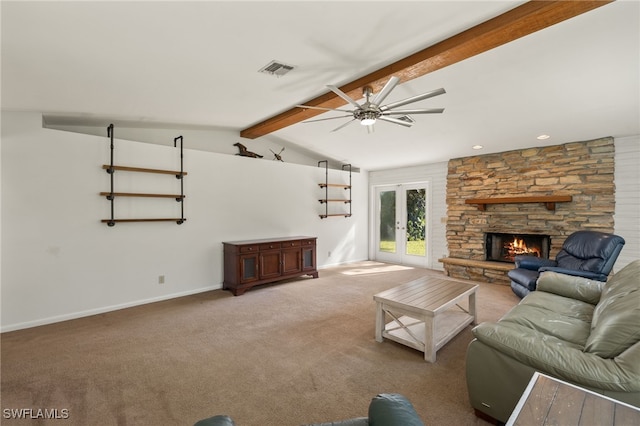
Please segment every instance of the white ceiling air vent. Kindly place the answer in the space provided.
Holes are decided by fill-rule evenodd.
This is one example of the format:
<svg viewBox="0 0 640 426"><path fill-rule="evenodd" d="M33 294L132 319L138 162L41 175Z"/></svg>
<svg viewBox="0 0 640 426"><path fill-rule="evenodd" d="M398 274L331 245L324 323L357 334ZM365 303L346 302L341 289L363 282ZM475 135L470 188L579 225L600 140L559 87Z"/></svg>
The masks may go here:
<svg viewBox="0 0 640 426"><path fill-rule="evenodd" d="M294 69L294 66L289 65L273 60L268 64L258 71L266 74L274 75L278 77L282 76Z"/></svg>

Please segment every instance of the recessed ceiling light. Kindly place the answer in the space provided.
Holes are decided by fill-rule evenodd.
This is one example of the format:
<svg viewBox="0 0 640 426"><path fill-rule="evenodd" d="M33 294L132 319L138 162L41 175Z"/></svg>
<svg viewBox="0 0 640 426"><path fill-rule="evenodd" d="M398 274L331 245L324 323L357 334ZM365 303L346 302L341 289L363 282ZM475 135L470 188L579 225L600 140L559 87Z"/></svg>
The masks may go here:
<svg viewBox="0 0 640 426"><path fill-rule="evenodd" d="M485 148L481 145L474 145L473 147L472 145L472 149L477 150Z"/></svg>
<svg viewBox="0 0 640 426"><path fill-rule="evenodd" d="M537 137L538 140L545 140L550 138L550 136L545 134L542 134Z"/></svg>

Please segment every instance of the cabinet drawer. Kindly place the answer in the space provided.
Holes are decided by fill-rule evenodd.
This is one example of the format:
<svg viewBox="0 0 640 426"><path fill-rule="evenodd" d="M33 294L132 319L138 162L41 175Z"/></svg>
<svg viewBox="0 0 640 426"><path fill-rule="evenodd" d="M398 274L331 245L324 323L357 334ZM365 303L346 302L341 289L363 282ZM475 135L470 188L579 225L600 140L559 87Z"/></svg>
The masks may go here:
<svg viewBox="0 0 640 426"><path fill-rule="evenodd" d="M240 253L258 252L258 245L247 245L245 246L240 246L239 249Z"/></svg>
<svg viewBox="0 0 640 426"><path fill-rule="evenodd" d="M270 243L262 244L260 246L260 250L262 251L266 250L279 249L281 248L281 244L279 243L274 242Z"/></svg>
<svg viewBox="0 0 640 426"><path fill-rule="evenodd" d="M298 247L301 245L301 241L297 240L298 241L287 241L282 243L282 246L283 248Z"/></svg>
<svg viewBox="0 0 640 426"><path fill-rule="evenodd" d="M301 240L302 246L310 246L315 245L316 241L312 239L308 239L310 240Z"/></svg>

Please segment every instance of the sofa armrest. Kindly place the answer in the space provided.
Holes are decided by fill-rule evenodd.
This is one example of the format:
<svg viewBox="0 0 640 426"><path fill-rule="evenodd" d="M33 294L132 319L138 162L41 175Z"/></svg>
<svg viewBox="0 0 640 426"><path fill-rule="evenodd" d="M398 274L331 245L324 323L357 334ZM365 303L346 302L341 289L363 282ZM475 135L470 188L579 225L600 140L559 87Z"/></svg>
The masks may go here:
<svg viewBox="0 0 640 426"><path fill-rule="evenodd" d="M555 294L595 305L599 302L604 285L603 282L582 277L564 274L552 271L543 271L540 275L537 281L537 290Z"/></svg>
<svg viewBox="0 0 640 426"><path fill-rule="evenodd" d="M603 281L603 282L607 280L607 276L603 274L594 272L577 270L568 269L559 267L548 266L544 266L539 269L540 272L549 271L555 272L567 275L582 277L599 281Z"/></svg>
<svg viewBox="0 0 640 426"><path fill-rule="evenodd" d="M535 271L542 267L557 266L557 262L553 260L548 259L544 259L536 256L529 256L519 255L514 258L516 268L522 268L530 270Z"/></svg>

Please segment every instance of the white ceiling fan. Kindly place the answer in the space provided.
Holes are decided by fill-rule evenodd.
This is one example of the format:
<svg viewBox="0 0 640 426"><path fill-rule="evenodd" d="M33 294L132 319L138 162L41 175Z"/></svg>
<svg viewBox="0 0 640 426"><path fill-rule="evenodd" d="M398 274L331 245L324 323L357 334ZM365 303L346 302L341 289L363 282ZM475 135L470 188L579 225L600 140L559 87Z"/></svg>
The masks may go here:
<svg viewBox="0 0 640 426"><path fill-rule="evenodd" d="M339 109L320 107L305 105L295 105L299 108L344 112L349 114L340 116L313 120L303 121L306 123L329 120L348 117L352 117L351 120L341 125L332 131L337 131L357 120L368 129L369 133L373 132L373 126L378 119L407 127L412 127L413 120L405 118L396 118L391 116L406 116L409 114L423 114L442 113L444 108L394 110L394 108L406 105L415 102L446 93L443 88L438 89L402 100L384 105L380 105L384 100L400 81L398 77L392 76L379 93L371 101L370 98L373 95L371 87L365 86L363 90L365 98L365 102L361 105L335 86L331 85L326 86L339 96L355 107L353 110Z"/></svg>

